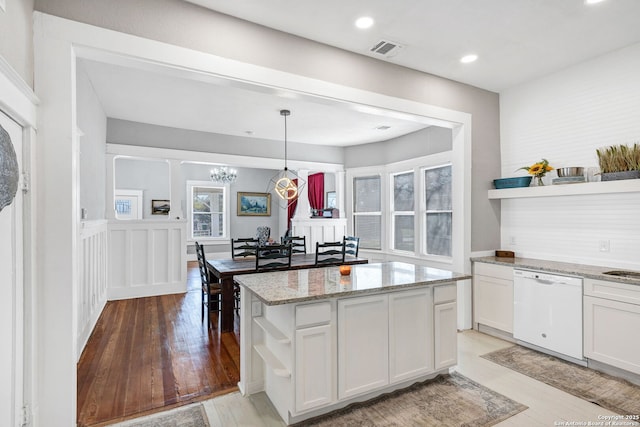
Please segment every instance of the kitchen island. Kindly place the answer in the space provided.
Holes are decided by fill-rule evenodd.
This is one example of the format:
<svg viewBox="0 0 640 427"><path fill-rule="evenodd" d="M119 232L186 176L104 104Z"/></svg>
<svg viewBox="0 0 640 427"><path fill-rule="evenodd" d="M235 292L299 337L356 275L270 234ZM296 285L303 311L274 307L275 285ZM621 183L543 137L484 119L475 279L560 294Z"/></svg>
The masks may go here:
<svg viewBox="0 0 640 427"><path fill-rule="evenodd" d="M341 275L338 267L332 267L245 275L236 278L241 287L241 376L239 387L243 395L265 392L286 424L294 423L425 380L446 372L457 363L456 314L456 282L471 276L433 268L397 262L352 265L350 275Z"/></svg>

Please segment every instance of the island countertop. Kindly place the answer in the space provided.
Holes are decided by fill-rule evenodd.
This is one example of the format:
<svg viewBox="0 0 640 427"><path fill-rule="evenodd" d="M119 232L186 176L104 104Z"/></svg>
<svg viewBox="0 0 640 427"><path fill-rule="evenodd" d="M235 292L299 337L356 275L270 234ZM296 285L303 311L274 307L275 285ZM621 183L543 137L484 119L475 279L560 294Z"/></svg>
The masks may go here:
<svg viewBox="0 0 640 427"><path fill-rule="evenodd" d="M238 284L250 290L266 305L278 305L330 298L381 292L387 292L391 290L438 284L462 280L471 279L471 276L440 269L399 262L388 262L356 265L351 266L351 275L341 276L338 267L332 267L257 273L239 276L235 279Z"/></svg>

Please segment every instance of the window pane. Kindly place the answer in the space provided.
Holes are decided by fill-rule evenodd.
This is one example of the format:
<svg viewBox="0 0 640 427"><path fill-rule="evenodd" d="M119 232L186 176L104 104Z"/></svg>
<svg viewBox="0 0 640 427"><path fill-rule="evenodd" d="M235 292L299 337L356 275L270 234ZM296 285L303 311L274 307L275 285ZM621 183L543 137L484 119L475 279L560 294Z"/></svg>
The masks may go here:
<svg viewBox="0 0 640 427"><path fill-rule="evenodd" d="M381 216L358 215L354 217L354 225L355 235L359 237L360 241L359 245L361 249L381 249Z"/></svg>
<svg viewBox="0 0 640 427"><path fill-rule="evenodd" d="M198 192L194 189L193 212L211 212L211 198L209 193Z"/></svg>
<svg viewBox="0 0 640 427"><path fill-rule="evenodd" d="M380 176L375 176L373 177L360 177L354 178L354 212L381 212L381 193Z"/></svg>
<svg viewBox="0 0 640 427"><path fill-rule="evenodd" d="M451 245L452 223L452 213L448 212L444 213L426 213L427 233L427 254L445 256L451 256Z"/></svg>
<svg viewBox="0 0 640 427"><path fill-rule="evenodd" d="M427 210L452 210L451 166L447 166L425 170L426 207Z"/></svg>
<svg viewBox="0 0 640 427"><path fill-rule="evenodd" d="M193 237L201 237L203 236L208 237L212 236L212 218L211 214L205 213L194 213L193 218Z"/></svg>
<svg viewBox="0 0 640 427"><path fill-rule="evenodd" d="M414 215L396 215L394 218L394 248L398 250L409 251L414 251Z"/></svg>
<svg viewBox="0 0 640 427"><path fill-rule="evenodd" d="M414 174L412 172L393 176L394 206L394 211L414 211Z"/></svg>

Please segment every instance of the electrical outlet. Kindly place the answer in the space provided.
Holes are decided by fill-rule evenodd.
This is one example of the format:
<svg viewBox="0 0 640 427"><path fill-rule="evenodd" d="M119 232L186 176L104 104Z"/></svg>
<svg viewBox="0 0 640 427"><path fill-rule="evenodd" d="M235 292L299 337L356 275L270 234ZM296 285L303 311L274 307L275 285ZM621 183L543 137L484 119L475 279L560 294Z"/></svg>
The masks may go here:
<svg viewBox="0 0 640 427"><path fill-rule="evenodd" d="M259 301L253 301L252 304L252 317L258 317L262 315L262 303Z"/></svg>
<svg viewBox="0 0 640 427"><path fill-rule="evenodd" d="M602 240L600 241L599 242L599 251L602 252L610 252L610 241L608 240Z"/></svg>

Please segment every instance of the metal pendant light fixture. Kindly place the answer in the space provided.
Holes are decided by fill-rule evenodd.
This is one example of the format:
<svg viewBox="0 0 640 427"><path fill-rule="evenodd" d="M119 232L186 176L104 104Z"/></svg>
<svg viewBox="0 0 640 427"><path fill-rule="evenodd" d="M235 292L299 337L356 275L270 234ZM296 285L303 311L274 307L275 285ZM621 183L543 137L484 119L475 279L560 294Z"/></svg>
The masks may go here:
<svg viewBox="0 0 640 427"><path fill-rule="evenodd" d="M274 190L281 201L280 205L284 208L288 207L293 201L297 199L299 193L306 183L306 182L299 177L295 171L288 169L287 158L287 117L292 113L288 110L284 109L280 110L280 114L284 119L284 169L271 178L269 187L267 191Z"/></svg>

